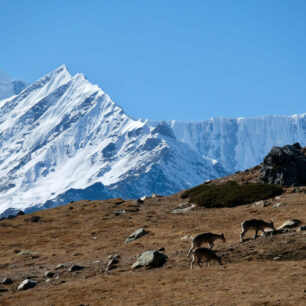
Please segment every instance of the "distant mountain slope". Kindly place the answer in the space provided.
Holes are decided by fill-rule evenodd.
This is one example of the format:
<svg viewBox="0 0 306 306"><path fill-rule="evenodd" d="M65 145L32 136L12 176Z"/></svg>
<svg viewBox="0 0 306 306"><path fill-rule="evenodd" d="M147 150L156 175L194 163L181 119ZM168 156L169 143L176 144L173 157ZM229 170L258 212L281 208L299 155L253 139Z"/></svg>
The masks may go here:
<svg viewBox="0 0 306 306"><path fill-rule="evenodd" d="M143 122L134 120L128 116L97 86L92 84L81 74L71 75L65 66L61 66L29 86L18 95L5 100L0 101L0 213L14 209L31 210L63 204L73 200L88 198L88 191L94 192L98 199L120 196L126 198L133 198L152 193L169 194L198 184L206 179L215 178L227 173L219 164L202 156L188 145L177 140L167 123L160 123L154 128Z"/></svg>
<svg viewBox="0 0 306 306"><path fill-rule="evenodd" d="M7 75L4 72L0 71L0 100L8 98L14 95L18 94L27 86L26 82L25 82L21 80L13 80Z"/></svg>
<svg viewBox="0 0 306 306"><path fill-rule="evenodd" d="M224 118L215 118L199 122L184 122L172 121L168 123L171 127L173 133L178 140L185 143L200 154L206 157L217 160L227 171L231 173L249 168L261 163L265 155L270 151L273 146L281 146L298 142L305 147L306 143L306 114L289 116L265 116L258 118L236 118L232 119ZM160 122L151 121L147 122L152 126L156 126Z"/></svg>

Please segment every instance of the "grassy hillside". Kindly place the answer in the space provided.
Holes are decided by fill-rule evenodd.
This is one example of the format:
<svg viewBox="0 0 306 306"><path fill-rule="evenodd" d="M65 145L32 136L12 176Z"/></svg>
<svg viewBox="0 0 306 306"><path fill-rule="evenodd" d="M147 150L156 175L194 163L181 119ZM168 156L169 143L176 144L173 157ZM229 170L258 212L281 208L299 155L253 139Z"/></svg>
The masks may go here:
<svg viewBox="0 0 306 306"><path fill-rule="evenodd" d="M305 269L306 265L306 237L303 232L293 232L253 240L254 231L247 232L245 244L239 243L240 222L251 217L266 220L273 218L276 227L289 219L296 218L306 221L306 193L296 192L291 188L284 191L280 200L267 199L267 207L254 207L247 205L230 208L208 209L200 207L186 213L176 214L170 212L183 201L178 194L167 198L148 198L143 204L117 199L102 201L83 201L34 213L41 217L41 221L36 223L29 221L31 215L19 216L14 219L1 221L0 226L1 243L0 254L1 278L10 277L14 282L9 285L0 285L9 291L0 293L0 305L115 305L291 305L305 305L306 289ZM194 270L190 270L190 260L186 255L191 244L189 239L181 240L184 235L193 235L208 231L225 234L226 242L216 241L214 249L222 258L224 267L212 262L211 267L201 269L196 265ZM163 267L154 269L142 268L131 272L131 265L142 252L163 247L169 259ZM143 226L149 233L134 241L125 244L125 239L133 232ZM38 282L35 288L18 292L17 287L26 277ZM121 254L117 268L104 272L111 254ZM85 269L69 273L68 268L73 264L82 265ZM49 270L56 274L48 283L44 274ZM36 252L18 256L17 252L24 250ZM284 207L272 208L279 201L285 203ZM125 210L126 214L115 215L116 210ZM60 264L68 264L63 269L54 269ZM276 256L280 257L279 261L272 260Z"/></svg>

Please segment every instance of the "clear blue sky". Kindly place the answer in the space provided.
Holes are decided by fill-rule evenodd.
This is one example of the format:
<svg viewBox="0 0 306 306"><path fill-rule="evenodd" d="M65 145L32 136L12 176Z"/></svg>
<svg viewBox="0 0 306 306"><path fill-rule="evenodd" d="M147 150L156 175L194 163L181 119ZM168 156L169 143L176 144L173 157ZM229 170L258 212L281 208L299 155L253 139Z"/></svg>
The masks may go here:
<svg viewBox="0 0 306 306"><path fill-rule="evenodd" d="M66 64L71 73L83 72L90 81L99 85L131 116L161 120L171 120L197 121L213 117L256 117L268 114L287 115L306 112L306 0L298 0L208 1L202 0L114 0L110 1L78 0L53 1L26 0L0 0L0 69L13 77L32 82L62 64Z"/></svg>

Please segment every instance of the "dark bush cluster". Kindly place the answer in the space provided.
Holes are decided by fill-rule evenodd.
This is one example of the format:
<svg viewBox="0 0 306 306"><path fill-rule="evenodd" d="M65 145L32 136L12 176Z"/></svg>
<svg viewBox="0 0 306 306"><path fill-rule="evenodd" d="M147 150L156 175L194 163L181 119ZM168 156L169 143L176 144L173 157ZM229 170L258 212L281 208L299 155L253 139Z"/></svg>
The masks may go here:
<svg viewBox="0 0 306 306"><path fill-rule="evenodd" d="M195 204L209 208L232 207L270 198L281 194L283 190L282 190L281 186L272 184L266 184L256 183L239 185L238 182L230 181L219 185L213 185L203 184L190 189L185 191L181 196L181 198L189 198L191 202L195 203Z"/></svg>

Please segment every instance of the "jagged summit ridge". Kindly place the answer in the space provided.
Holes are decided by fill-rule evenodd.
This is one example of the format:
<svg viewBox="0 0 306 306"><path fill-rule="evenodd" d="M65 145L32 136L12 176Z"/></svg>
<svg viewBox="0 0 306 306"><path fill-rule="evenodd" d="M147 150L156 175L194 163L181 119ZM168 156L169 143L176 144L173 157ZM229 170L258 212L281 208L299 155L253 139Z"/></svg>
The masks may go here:
<svg viewBox="0 0 306 306"><path fill-rule="evenodd" d="M151 127L145 122L131 118L96 85L92 85L82 74L71 75L64 64L29 86L18 95L0 102L0 203L0 213L10 208L31 210L40 207L48 207L64 203L87 196L86 190L94 192L99 199L119 196L130 198L153 192L167 194L195 185L206 179L215 177L226 173L221 167L204 158L185 144L176 140L170 127L163 123L157 128Z"/></svg>

